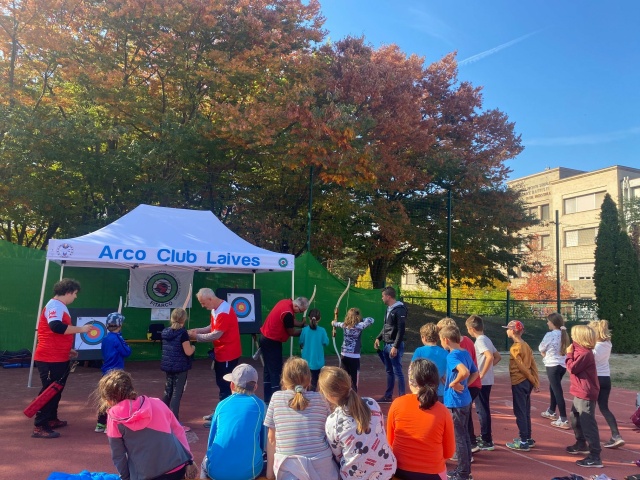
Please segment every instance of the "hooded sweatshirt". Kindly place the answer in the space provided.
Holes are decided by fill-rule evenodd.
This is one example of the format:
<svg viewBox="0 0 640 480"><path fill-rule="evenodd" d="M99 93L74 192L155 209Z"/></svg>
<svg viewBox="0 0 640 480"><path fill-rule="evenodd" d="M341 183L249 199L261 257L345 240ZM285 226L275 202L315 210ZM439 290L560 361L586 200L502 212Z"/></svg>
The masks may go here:
<svg viewBox="0 0 640 480"><path fill-rule="evenodd" d="M192 454L183 428L168 407L160 399L140 396L133 400L124 400L109 409L106 433L108 437L112 453L112 459L122 480L148 480L178 469L192 460Z"/></svg>
<svg viewBox="0 0 640 480"><path fill-rule="evenodd" d="M566 356L566 367L570 374L570 393L576 397L584 400L597 401L600 389L598 380L594 353L590 350L574 342L573 344L574 348L572 352L568 352Z"/></svg>

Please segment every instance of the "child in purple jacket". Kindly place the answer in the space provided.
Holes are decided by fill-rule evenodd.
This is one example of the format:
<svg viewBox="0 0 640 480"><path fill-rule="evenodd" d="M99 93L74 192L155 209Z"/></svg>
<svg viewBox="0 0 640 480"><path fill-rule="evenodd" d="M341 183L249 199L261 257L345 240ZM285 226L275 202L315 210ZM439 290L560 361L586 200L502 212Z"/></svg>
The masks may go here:
<svg viewBox="0 0 640 480"><path fill-rule="evenodd" d="M570 393L574 395L573 403L570 416L571 425L574 431L576 443L566 448L567 452L571 454L589 454L586 458L576 461L577 466L602 468L602 464L600 456L601 451L599 433L595 413L599 391L599 385L594 355L592 351L596 343L595 332L586 325L575 325L571 331L573 342L566 350L566 365L570 375Z"/></svg>

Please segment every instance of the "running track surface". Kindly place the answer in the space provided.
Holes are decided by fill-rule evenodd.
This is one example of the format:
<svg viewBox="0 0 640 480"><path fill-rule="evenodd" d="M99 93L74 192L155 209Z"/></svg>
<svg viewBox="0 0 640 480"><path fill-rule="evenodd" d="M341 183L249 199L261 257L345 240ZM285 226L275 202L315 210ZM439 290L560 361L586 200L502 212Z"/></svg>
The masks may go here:
<svg viewBox="0 0 640 480"><path fill-rule="evenodd" d="M35 370L32 389L27 387L28 368L1 369L3 414L0 432L0 480L45 480L52 471L78 473L83 470L115 473L106 436L94 432L96 413L90 396L101 376L98 368L79 367L71 375L64 392L59 410L60 418L69 422L68 426L60 430L61 437L56 439L31 439L32 421L21 412L39 392L39 379ZM610 408L616 417L626 445L614 450L602 448L603 469L577 467L575 461L583 457L566 454L564 448L574 443L573 430L561 430L550 426L550 422L539 415L548 405L548 384L545 373L541 372L541 390L532 395L532 426L536 447L529 452L519 452L508 449L503 445L518 435L512 410L507 353L496 369L496 381L491 394L493 430L495 450L475 453L472 473L475 480L547 479L576 473L585 477L602 474L620 480L628 475L640 473L634 462L640 458L640 432L628 419L635 409L636 392L613 387L610 399ZM211 412L217 402L218 393L208 359L197 359L189 374L187 388L181 403L181 421L192 428L188 436L196 461L200 462L206 450L208 431L203 425L202 416ZM134 362L126 364L126 369L132 373L138 393L161 398L164 390L164 373L159 370L159 362ZM383 394L386 382L384 369L378 356L363 356L359 391L360 395L378 398ZM602 443L610 439L610 430L599 412L597 416ZM567 374L563 382L565 397L569 410L571 401ZM261 375L262 366L249 357L240 360L254 365ZM336 356L327 356L327 365L338 365ZM403 361L405 373L411 356L407 352ZM474 411L476 432L479 436L477 417ZM387 412L390 404L383 404L382 409Z"/></svg>

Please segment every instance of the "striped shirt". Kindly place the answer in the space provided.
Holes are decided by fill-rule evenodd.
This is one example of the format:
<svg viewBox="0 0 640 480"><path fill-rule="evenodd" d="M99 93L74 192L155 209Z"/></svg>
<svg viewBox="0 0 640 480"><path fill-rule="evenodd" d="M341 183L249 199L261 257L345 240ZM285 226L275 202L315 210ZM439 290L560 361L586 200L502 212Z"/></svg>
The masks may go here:
<svg viewBox="0 0 640 480"><path fill-rule="evenodd" d="M309 405L303 411L297 411L289 407L288 403L294 396L292 389L274 392L268 407L264 425L275 429L276 441L276 452L285 455L318 456L324 453L331 457L331 452L325 434L325 424L330 411L329 405L318 392L307 391L303 394L309 401Z"/></svg>

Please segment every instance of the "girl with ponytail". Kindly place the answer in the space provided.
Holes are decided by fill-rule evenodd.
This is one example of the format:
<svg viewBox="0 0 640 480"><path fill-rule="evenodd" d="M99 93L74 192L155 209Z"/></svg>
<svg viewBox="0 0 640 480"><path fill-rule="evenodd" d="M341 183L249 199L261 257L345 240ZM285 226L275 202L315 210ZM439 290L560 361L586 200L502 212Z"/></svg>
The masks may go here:
<svg viewBox="0 0 640 480"><path fill-rule="evenodd" d="M558 428L567 429L571 429L567 416L566 408L561 381L566 372L566 349L572 343L566 329L562 315L558 313L552 313L547 316L547 325L550 331L546 334L539 346L539 350L542 356L549 382L550 404L546 410L541 412L541 416L552 420L551 425ZM556 406L559 415L555 414Z"/></svg>
<svg viewBox="0 0 640 480"><path fill-rule="evenodd" d="M269 440L267 478L301 478L310 478L334 479L338 478L338 471L325 435L324 426L330 411L329 406L320 393L308 390L312 374L306 361L298 357L291 357L284 364L281 380L282 390L274 392L269 403L264 424L268 429L268 442Z"/></svg>
<svg viewBox="0 0 640 480"><path fill-rule="evenodd" d="M318 386L320 392L335 409L327 419L325 427L326 436L334 456L340 467L340 475L343 480L355 478L375 478L379 480L390 480L396 469L396 459L386 439L382 412L376 401L370 398L360 398L352 387L351 378L345 370L337 367L324 367L320 374Z"/></svg>
<svg viewBox="0 0 640 480"><path fill-rule="evenodd" d="M438 401L437 393L439 380L438 369L432 361L420 358L410 363L408 377L411 393L395 399L391 405L388 415L387 426L387 438L397 459L398 467L394 477L403 480L441 480L447 477L445 460L454 456L455 448L455 438L452 418L447 408Z"/></svg>
<svg viewBox="0 0 640 480"><path fill-rule="evenodd" d="M341 365L350 375L352 382L352 388L357 392L360 367L361 337L363 330L374 323L374 319L370 317L363 318L358 308L350 308L347 313L344 322L333 321L331 325L335 328L340 328L344 329L344 337L341 352Z"/></svg>
<svg viewBox="0 0 640 480"><path fill-rule="evenodd" d="M320 369L325 365L324 347L329 345L329 340L326 330L322 327L317 326L321 316L319 309L313 309L308 312L309 318L309 325L304 327L301 332L299 339L299 343L301 350L301 355L303 359L307 361L311 372L311 382L309 390L316 391L317 387L318 377L320 373Z"/></svg>

